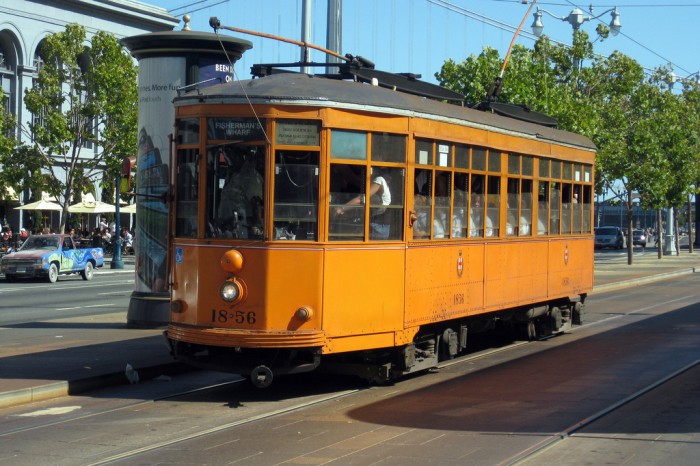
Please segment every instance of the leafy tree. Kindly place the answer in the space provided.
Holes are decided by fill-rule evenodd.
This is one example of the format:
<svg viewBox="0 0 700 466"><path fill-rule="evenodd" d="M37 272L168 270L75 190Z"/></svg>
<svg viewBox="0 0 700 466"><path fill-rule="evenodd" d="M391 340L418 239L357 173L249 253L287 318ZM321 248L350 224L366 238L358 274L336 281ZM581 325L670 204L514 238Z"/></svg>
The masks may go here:
<svg viewBox="0 0 700 466"><path fill-rule="evenodd" d="M105 175L108 179L116 177L121 158L136 152L137 104L137 69L131 58L113 35L100 30L91 38L89 47L84 46L87 40L86 28L71 23L64 31L47 36L40 50L43 63L33 87L25 91L25 103L29 111L39 117L22 129L32 138L33 144L19 146L12 157L4 157L0 162L11 175L13 181L36 189L38 185L58 198L64 207L59 231L64 231L70 202L81 193L93 191L94 180L106 170ZM37 176L37 172L49 173L43 180ZM86 145L97 148L85 150Z"/></svg>
<svg viewBox="0 0 700 466"><path fill-rule="evenodd" d="M632 263L631 235L632 229L633 194L640 193L644 207L655 208L671 205L680 206L698 183L698 138L700 106L700 93L697 88L688 89L680 96L667 91L663 86L663 78L671 71L662 69L651 80L645 81L643 69L635 60L616 52L607 57L595 57L592 44L586 32L576 30L571 47L554 44L545 36L539 39L532 50L516 45L502 81L500 100L511 103L524 104L536 111L544 112L557 119L560 128L586 135L598 146L597 191L611 190L619 202L627 208L629 238L628 263ZM478 102L484 99L494 78L499 75L502 60L495 49L485 48L481 55L469 57L460 64L447 60L436 77L442 85L464 94L469 102ZM608 31L603 26L597 33L604 39Z"/></svg>

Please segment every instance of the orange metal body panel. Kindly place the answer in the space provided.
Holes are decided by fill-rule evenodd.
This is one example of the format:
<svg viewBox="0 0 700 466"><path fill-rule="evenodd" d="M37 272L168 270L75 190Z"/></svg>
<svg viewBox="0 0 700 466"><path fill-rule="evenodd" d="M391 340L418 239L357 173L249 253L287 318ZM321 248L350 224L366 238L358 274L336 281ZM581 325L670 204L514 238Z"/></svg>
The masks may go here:
<svg viewBox="0 0 700 466"><path fill-rule="evenodd" d="M329 339L329 348L334 351L344 351L366 349L381 342L378 347L393 346L395 337L393 332L403 330L405 250L403 247L384 249L353 248L329 249L326 254L326 261L324 273L325 291L323 301L323 327ZM362 335L362 338L338 340L339 337L347 337L352 335Z"/></svg>
<svg viewBox="0 0 700 466"><path fill-rule="evenodd" d="M466 317L589 292L592 288L593 267L592 240L588 238L578 239L570 238L566 240L542 240L534 239L453 245L413 247L407 251L406 285L406 312L404 324L408 327L457 318ZM461 274L457 271L461 255L463 269Z"/></svg>
<svg viewBox="0 0 700 466"><path fill-rule="evenodd" d="M591 292L593 285L593 263L594 259L593 240L588 238L579 240L572 238L562 238L549 242L549 279L548 288L550 296L571 296Z"/></svg>
<svg viewBox="0 0 700 466"><path fill-rule="evenodd" d="M496 310L545 300L547 296L547 270L548 242L530 239L526 241L518 240L506 243L491 243L486 245L484 281L485 308L489 310Z"/></svg>
<svg viewBox="0 0 700 466"><path fill-rule="evenodd" d="M397 133L406 133L408 130L408 119L403 116L371 114L367 112L340 110L329 108L323 109L324 126L328 127L349 129L354 130L360 130L373 131L380 127L382 131Z"/></svg>
<svg viewBox="0 0 700 466"><path fill-rule="evenodd" d="M246 298L242 302L232 305L225 302L219 297L219 290L224 281L232 276L219 266L221 255L231 247L175 244L175 248L182 247L183 263L174 263L172 299L184 301L187 313L172 313L171 320L176 323L245 331L262 330L272 331L321 330L321 315L323 252L321 248L296 249L280 248L269 249L237 247L244 257L243 270L236 276L246 284ZM314 310L311 320L304 322L295 317L295 313L301 306ZM237 313L242 313L244 322L236 322ZM249 313L254 313L254 324L249 319ZM222 337L221 344L229 346Z"/></svg>
<svg viewBox="0 0 700 466"><path fill-rule="evenodd" d="M466 245L446 245L436 246L428 245L411 247L407 253L406 284L407 291L405 325L409 326L418 325L475 314L483 308L483 291L484 245L477 243ZM459 268L460 256L462 261L461 274Z"/></svg>
<svg viewBox="0 0 700 466"><path fill-rule="evenodd" d="M324 352L339 352L393 346L397 337L403 338L403 312L404 248L400 247L388 250L353 248L324 251L320 248L237 248L244 256L244 267L237 277L245 283L247 294L243 302L233 305L226 304L219 296L220 285L231 276L218 265L221 257L228 247L201 246L178 244L182 249L182 263L174 263L172 299L184 302L186 313L172 313L171 337L191 342L224 346L290 347L309 340L325 342ZM310 321L302 322L294 314L301 307L311 308L313 315ZM246 320L249 312L255 313L255 324L235 322L239 311ZM188 331L176 324L199 327L203 334ZM315 332L322 332L323 340L315 336ZM222 311L227 316L224 322L220 320Z"/></svg>

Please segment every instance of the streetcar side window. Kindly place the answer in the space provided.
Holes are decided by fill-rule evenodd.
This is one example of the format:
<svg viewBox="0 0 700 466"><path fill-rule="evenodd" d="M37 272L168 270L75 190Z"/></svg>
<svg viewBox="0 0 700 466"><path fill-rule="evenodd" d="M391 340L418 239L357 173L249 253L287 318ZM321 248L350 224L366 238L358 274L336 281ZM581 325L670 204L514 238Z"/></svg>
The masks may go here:
<svg viewBox="0 0 700 466"><path fill-rule="evenodd" d="M550 235L556 235L560 234L561 203L561 183L555 182L550 182ZM558 162L553 165L553 174L556 166L561 166Z"/></svg>
<svg viewBox="0 0 700 466"><path fill-rule="evenodd" d="M274 183L274 240L316 240L318 236L318 201L319 179L319 151L309 151L277 150L275 156Z"/></svg>
<svg viewBox="0 0 700 466"><path fill-rule="evenodd" d="M197 237L198 231L199 169L199 154L197 149L180 149L177 154L176 197L176 228L175 235L181 237Z"/></svg>
<svg viewBox="0 0 700 466"><path fill-rule="evenodd" d="M372 133L372 162L389 162L404 163L406 159L406 138L404 135L400 135L388 133Z"/></svg>
<svg viewBox="0 0 700 466"><path fill-rule="evenodd" d="M403 166L406 161L406 136L399 134L371 132L371 170L370 189L376 193L370 196L370 240L403 240L404 212L405 168L382 166L375 165L379 162L399 163Z"/></svg>
<svg viewBox="0 0 700 466"><path fill-rule="evenodd" d="M430 220L432 217L432 188L433 184L432 177L432 170L419 168L415 170L414 181L414 207L416 214L416 220L413 227L413 235L414 239L428 239L430 236Z"/></svg>
<svg viewBox="0 0 700 466"><path fill-rule="evenodd" d="M500 221L500 206L501 184L500 177L494 176L488 176L487 197L486 237L498 237L500 229L499 227ZM495 158L496 157L491 157L488 159Z"/></svg>
<svg viewBox="0 0 700 466"><path fill-rule="evenodd" d="M331 164L330 171L330 185L329 240L364 240L364 217L365 213L364 204L360 202L365 190L366 169L365 165Z"/></svg>
<svg viewBox="0 0 700 466"><path fill-rule="evenodd" d="M532 217L533 187L533 181L528 179L523 179L521 182L521 204L520 217L519 236L528 236L532 235Z"/></svg>
<svg viewBox="0 0 700 466"><path fill-rule="evenodd" d="M363 132L335 130L331 134L331 159L358 160L367 160L367 134Z"/></svg>
<svg viewBox="0 0 700 466"><path fill-rule="evenodd" d="M573 196L573 186L569 183L564 183L561 185L562 193L562 200L561 213L562 215L561 234L571 234L572 230L573 212L572 204ZM564 168L571 165L565 163Z"/></svg>
<svg viewBox="0 0 700 466"><path fill-rule="evenodd" d="M450 213L450 207L452 192L451 172L444 171L440 171L435 173L435 214L433 222L433 238L449 238L452 227L452 219Z"/></svg>
<svg viewBox="0 0 700 466"><path fill-rule="evenodd" d="M573 234L579 234L583 232L582 228L582 224L583 206L581 192L583 187L579 185L574 185L573 189L574 189L572 201L573 217Z"/></svg>
<svg viewBox="0 0 700 466"><path fill-rule="evenodd" d="M469 183L469 175L466 173L460 173L458 172L454 174L454 189L452 225L452 237L459 238L463 238L467 236L467 222Z"/></svg>
<svg viewBox="0 0 700 466"><path fill-rule="evenodd" d="M583 233L591 233L592 231L591 214L592 216L592 205L593 195L592 186L588 185L583 187Z"/></svg>
<svg viewBox="0 0 700 466"><path fill-rule="evenodd" d="M549 203L549 182L543 180L538 183L538 226L537 235L547 235L549 231L548 217ZM542 170L542 163L540 166Z"/></svg>
<svg viewBox="0 0 700 466"><path fill-rule="evenodd" d="M404 208L403 204L405 179L405 170L401 168L385 167L372 167L371 185L381 185L380 191L370 197L370 240L401 240L403 236L403 224Z"/></svg>
<svg viewBox="0 0 700 466"><path fill-rule="evenodd" d="M476 174L472 176L470 200L469 237L484 237L484 204L485 182L485 176Z"/></svg>
<svg viewBox="0 0 700 466"><path fill-rule="evenodd" d="M519 232L519 209L520 187L520 182L521 180L513 178L509 178L507 184L507 196L506 201L507 205L506 220L506 236L517 236ZM509 173L513 173L512 168L514 167L509 167Z"/></svg>

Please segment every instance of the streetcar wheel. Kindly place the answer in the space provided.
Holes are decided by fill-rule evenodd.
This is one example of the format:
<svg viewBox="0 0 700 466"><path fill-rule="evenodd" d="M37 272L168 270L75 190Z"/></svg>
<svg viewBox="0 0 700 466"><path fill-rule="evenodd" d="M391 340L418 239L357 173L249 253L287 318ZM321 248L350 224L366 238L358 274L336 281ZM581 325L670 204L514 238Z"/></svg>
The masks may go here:
<svg viewBox="0 0 700 466"><path fill-rule="evenodd" d="M551 317L551 323L553 330L553 331L557 331L561 328L563 324L563 320L561 310L557 307L556 306L551 309L550 313Z"/></svg>
<svg viewBox="0 0 700 466"><path fill-rule="evenodd" d="M84 280L88 281L92 279L94 275L94 270L92 262L88 262L85 267L85 269L80 272L83 279Z"/></svg>
<svg viewBox="0 0 700 466"><path fill-rule="evenodd" d="M443 353L446 357L446 359L450 359L454 358L457 354L459 349L458 346L458 334L453 330L448 328L443 331L442 338Z"/></svg>
<svg viewBox="0 0 700 466"><path fill-rule="evenodd" d="M534 320L531 320L526 323L527 338L529 341L533 341L537 339L537 328L536 324Z"/></svg>
<svg viewBox="0 0 700 466"><path fill-rule="evenodd" d="M585 320L585 308L584 304L580 302L576 302L573 307L573 323L578 325L582 325Z"/></svg>
<svg viewBox="0 0 700 466"><path fill-rule="evenodd" d="M251 383L257 388L266 388L270 386L273 380L273 372L267 367L263 365L257 367L251 372L250 377Z"/></svg>
<svg viewBox="0 0 700 466"><path fill-rule="evenodd" d="M53 262L50 266L48 273L48 281L51 283L55 283L58 279L58 268L55 263L54 265Z"/></svg>
<svg viewBox="0 0 700 466"><path fill-rule="evenodd" d="M535 322L532 320L522 323L518 323L517 328L519 338L528 341L532 341L537 339L537 335L536 326Z"/></svg>

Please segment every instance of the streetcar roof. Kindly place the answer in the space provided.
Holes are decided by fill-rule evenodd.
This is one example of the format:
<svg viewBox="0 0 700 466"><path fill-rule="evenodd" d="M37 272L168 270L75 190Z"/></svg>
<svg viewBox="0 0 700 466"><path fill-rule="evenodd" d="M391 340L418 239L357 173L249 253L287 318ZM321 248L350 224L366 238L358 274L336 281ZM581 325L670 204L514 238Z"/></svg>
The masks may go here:
<svg viewBox="0 0 700 466"><path fill-rule="evenodd" d="M254 79L234 81L192 90L175 98L174 102L176 106L205 103L238 104L276 104L333 107L427 118L446 121L496 132L515 133L519 136L591 150L595 150L595 146L591 140L582 135L462 106L442 102L402 92L362 83L332 79L300 73L280 73Z"/></svg>

